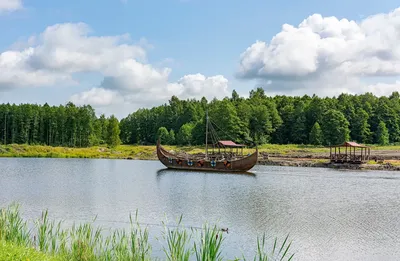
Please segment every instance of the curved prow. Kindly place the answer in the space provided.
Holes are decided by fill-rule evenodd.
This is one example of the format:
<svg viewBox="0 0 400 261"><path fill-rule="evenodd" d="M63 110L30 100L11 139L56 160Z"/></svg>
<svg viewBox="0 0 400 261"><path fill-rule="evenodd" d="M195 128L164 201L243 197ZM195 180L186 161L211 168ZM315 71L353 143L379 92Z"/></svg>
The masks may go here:
<svg viewBox="0 0 400 261"><path fill-rule="evenodd" d="M191 157L189 158L185 158L174 153L166 150L161 144L160 138L157 141L157 155L162 164L169 168L179 169L194 170L216 171L237 172L242 172L247 171L253 167L257 163L258 159L258 147L256 147L256 151L242 158L235 159L229 160L218 160L212 159Z"/></svg>

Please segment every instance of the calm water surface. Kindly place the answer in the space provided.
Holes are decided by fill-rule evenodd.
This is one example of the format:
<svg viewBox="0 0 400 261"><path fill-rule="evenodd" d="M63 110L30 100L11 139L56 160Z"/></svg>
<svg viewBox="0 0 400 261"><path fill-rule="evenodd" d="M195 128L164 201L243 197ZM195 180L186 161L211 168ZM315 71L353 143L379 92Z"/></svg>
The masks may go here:
<svg viewBox="0 0 400 261"><path fill-rule="evenodd" d="M266 231L270 244L275 236L282 239L289 233L297 260L400 260L400 174L396 172L341 171L325 169L257 166L251 171L254 175L168 171L158 161L142 161L75 159L0 159L0 208L14 201L21 203L24 215L29 218L38 218L42 210L48 208L52 217L70 222L90 221L96 214L99 225L107 227L128 227L129 213L139 209L139 222L149 225L152 235L158 235L162 228L160 224L167 217L170 222L182 215L185 226L200 227L205 221L218 222L220 226L229 228L224 247L225 256L232 258L244 254L249 257L255 249L256 237ZM160 244L154 239L154 255L161 254L157 248Z"/></svg>

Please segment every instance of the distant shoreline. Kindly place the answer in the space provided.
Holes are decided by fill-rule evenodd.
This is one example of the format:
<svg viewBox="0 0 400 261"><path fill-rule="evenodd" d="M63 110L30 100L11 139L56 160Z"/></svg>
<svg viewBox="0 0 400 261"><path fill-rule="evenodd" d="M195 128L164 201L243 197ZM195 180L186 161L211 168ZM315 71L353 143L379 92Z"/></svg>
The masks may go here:
<svg viewBox="0 0 400 261"><path fill-rule="evenodd" d="M303 145L280 145L268 144L260 146L260 157L257 165L290 166L295 167L315 167L334 168L353 169L376 170L400 170L400 146L396 146L376 147L372 149L371 160L365 164L329 164L329 149L321 147ZM150 160L157 160L155 145L150 146L134 145L121 145L114 148L109 148L105 146L99 146L84 148L56 147L37 145L13 144L8 145L0 145L0 158L10 157L25 158L79 158L102 159ZM190 154L197 153L203 153L202 147L198 146L189 147L187 146L164 146L168 149L174 151L182 151ZM374 158L381 159L375 162Z"/></svg>

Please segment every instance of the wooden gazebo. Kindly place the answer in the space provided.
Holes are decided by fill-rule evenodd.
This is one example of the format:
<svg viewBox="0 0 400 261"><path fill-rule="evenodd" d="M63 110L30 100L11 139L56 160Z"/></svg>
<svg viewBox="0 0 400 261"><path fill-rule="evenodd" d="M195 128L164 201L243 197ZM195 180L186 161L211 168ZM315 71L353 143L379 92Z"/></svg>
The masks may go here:
<svg viewBox="0 0 400 261"><path fill-rule="evenodd" d="M211 155L216 155L214 154L220 155L224 155L224 157L233 158L237 156L243 156L243 148L247 146L242 144L238 144L232 141L228 140L220 140L213 144ZM210 149L206 147L206 153L208 154ZM218 150L218 153L216 153L216 150ZM236 154L235 151L234 151L236 148ZM239 154L239 150L240 148L240 152Z"/></svg>
<svg viewBox="0 0 400 261"><path fill-rule="evenodd" d="M330 162L333 163L349 163L360 164L365 162L369 160L370 156L370 147L363 145L361 145L355 142L345 142L342 144L338 145L330 146Z"/></svg>

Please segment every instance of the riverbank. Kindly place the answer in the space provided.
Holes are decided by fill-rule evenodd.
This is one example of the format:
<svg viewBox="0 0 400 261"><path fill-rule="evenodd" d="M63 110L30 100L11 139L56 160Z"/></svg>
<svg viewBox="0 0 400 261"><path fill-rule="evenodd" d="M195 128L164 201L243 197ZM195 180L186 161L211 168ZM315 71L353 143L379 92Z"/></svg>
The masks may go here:
<svg viewBox="0 0 400 261"><path fill-rule="evenodd" d="M298 167L326 167L356 169L385 170L400 170L400 146L371 146L371 160L365 164L357 165L329 164L329 149L323 147L319 147L307 145L281 145L267 144L259 147L260 156L259 163L261 165L295 166ZM112 159L157 160L156 150L156 146L125 145L121 145L114 148L109 148L105 146L97 146L86 148L78 148L58 147L35 145L27 145L12 144L8 145L0 145L0 157L22 157L45 158L81 158ZM190 154L199 154L204 152L203 147L199 146L165 146L166 149L175 152L184 152ZM247 153L253 151L249 149L244 151Z"/></svg>

